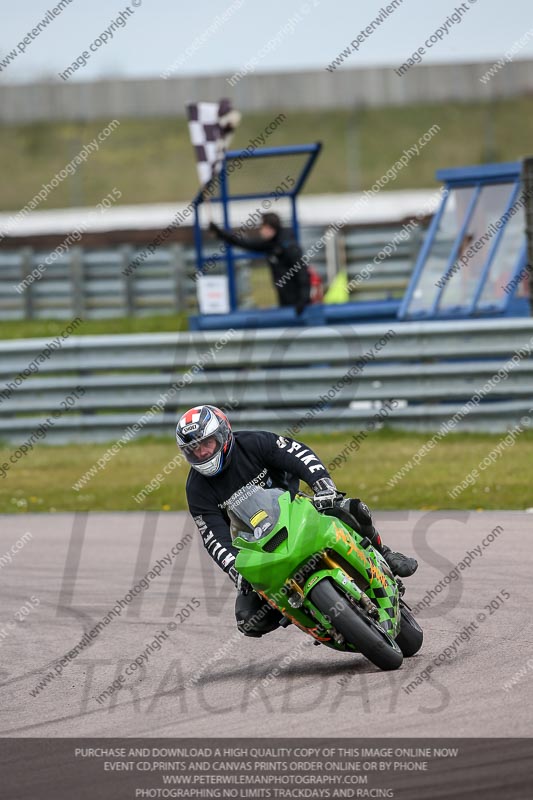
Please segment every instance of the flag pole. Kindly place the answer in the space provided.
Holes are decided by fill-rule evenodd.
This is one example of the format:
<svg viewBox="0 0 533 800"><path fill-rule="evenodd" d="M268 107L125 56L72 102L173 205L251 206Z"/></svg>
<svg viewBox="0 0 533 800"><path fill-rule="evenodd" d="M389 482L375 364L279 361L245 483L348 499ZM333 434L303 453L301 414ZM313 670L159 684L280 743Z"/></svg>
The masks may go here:
<svg viewBox="0 0 533 800"><path fill-rule="evenodd" d="M206 183L201 192L202 196L202 200L205 204L207 220L209 225L213 220L213 207L211 203L211 193L207 191L210 189L212 183L215 176L211 176L213 177Z"/></svg>

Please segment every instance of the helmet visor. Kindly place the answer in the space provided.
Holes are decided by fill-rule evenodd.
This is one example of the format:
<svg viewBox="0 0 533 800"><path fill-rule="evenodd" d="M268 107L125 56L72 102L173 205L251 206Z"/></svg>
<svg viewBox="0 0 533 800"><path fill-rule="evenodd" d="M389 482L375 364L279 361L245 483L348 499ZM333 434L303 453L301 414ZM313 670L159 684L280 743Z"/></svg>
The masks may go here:
<svg viewBox="0 0 533 800"><path fill-rule="evenodd" d="M221 450L224 443L221 431L217 431L202 438L195 439L187 443L179 446L188 463L194 466L204 464L215 458Z"/></svg>

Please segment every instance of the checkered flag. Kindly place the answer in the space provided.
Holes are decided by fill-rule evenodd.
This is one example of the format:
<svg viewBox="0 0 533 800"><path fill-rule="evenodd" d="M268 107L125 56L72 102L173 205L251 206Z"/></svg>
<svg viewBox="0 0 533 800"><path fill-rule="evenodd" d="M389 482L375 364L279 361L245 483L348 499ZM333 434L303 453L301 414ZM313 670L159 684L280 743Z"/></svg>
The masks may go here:
<svg viewBox="0 0 533 800"><path fill-rule="evenodd" d="M222 162L232 136L241 118L240 112L233 110L230 99L223 99L218 102L202 102L187 104L190 136L196 155L198 174L202 189L220 172Z"/></svg>

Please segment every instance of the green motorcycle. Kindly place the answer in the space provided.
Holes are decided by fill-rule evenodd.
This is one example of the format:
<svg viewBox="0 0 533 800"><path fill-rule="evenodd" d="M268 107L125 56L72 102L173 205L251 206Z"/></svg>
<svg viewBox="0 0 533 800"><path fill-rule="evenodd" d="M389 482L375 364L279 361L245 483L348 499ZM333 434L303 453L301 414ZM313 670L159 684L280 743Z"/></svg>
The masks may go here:
<svg viewBox="0 0 533 800"><path fill-rule="evenodd" d="M285 618L320 643L339 651L359 652L383 671L400 668L404 657L415 655L422 645L423 633L401 596L405 591L401 581L393 575L383 556L372 547L370 542L329 510L325 513L317 511L308 496L300 493L292 500L289 492L255 486L228 508L234 545L239 551L235 564L237 570L269 604L279 610Z"/></svg>

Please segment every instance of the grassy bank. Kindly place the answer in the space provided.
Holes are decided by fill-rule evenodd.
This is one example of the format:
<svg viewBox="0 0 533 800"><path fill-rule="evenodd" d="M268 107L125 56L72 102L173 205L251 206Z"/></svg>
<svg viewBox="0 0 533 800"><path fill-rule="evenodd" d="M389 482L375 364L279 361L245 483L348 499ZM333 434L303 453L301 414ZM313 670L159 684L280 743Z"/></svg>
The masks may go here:
<svg viewBox="0 0 533 800"><path fill-rule="evenodd" d="M434 187L434 169L493 161L509 161L531 153L533 137L533 102L527 97L500 101L472 103L449 103L344 111L311 112L291 111L268 138L268 144L273 146L321 140L325 147L305 189L313 193L366 190L412 145L433 125L438 124L441 130L389 187L396 189ZM122 192L121 203L173 202L192 198L198 189L195 163L185 120L181 118L125 119L75 173L64 180L51 192L41 208L94 205L115 186ZM0 169L2 176L1 210L20 209L111 121L107 119L100 122L37 123L26 125L5 125L0 128ZM231 145L236 148L243 147L263 132L280 111L246 114ZM256 163L251 170L239 172L239 188L245 191L257 189L261 166Z"/></svg>
<svg viewBox="0 0 533 800"><path fill-rule="evenodd" d="M144 333L153 332L171 332L188 330L187 315L183 313L165 316L130 317L96 320L86 320L75 330L73 335L80 336L88 335ZM67 328L70 320L15 320L0 322L0 340L26 338L54 338Z"/></svg>
<svg viewBox="0 0 533 800"><path fill-rule="evenodd" d="M446 494L457 484L502 440L502 435L454 434L445 438L402 480L391 488L387 483L428 439L430 435L405 433L383 430L369 435L341 467L332 473L339 487L353 496L360 496L376 509L522 509L533 506L533 489L531 485L531 468L533 448L533 431L522 434L512 447L504 449L494 464L481 473L480 480L453 500ZM108 445L73 445L53 447L42 445L10 467L6 478L0 479L0 512L99 510L177 510L185 508L184 486L188 469L180 465L163 480L162 485L138 503L133 499L177 454L172 430L166 439L146 439L126 445L80 492L70 488L104 453ZM343 451L352 433L302 436L327 464ZM12 449L4 445L0 451L0 464L7 460Z"/></svg>

